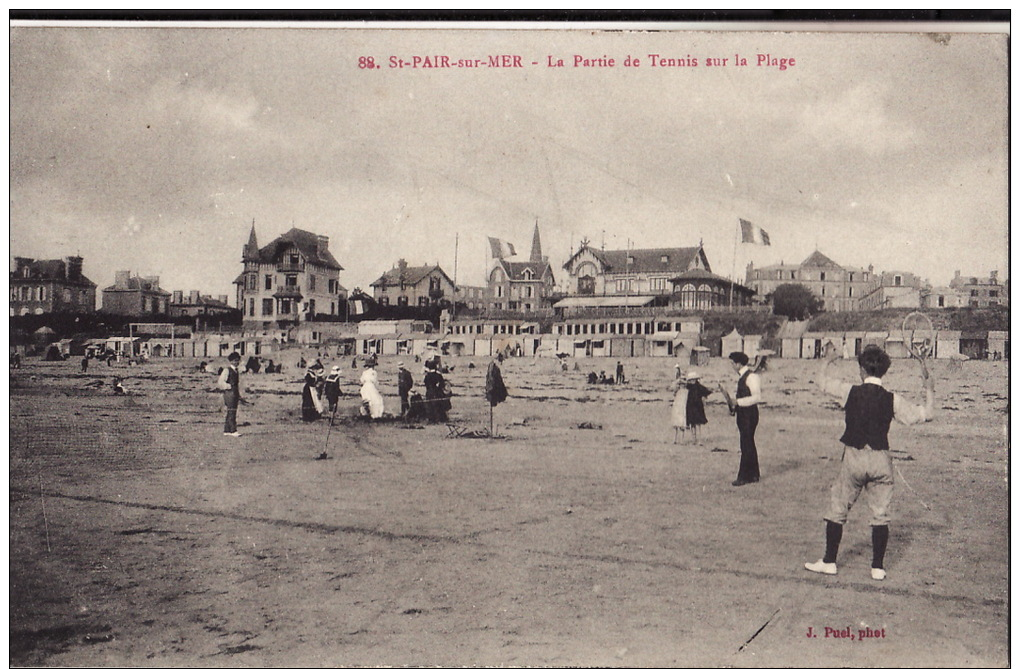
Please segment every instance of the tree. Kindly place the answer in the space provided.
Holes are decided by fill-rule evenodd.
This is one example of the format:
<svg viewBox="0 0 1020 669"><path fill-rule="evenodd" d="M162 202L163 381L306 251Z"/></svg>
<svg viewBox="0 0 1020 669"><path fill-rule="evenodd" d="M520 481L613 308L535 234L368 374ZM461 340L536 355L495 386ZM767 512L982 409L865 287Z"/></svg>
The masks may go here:
<svg viewBox="0 0 1020 669"><path fill-rule="evenodd" d="M794 320L804 320L823 310L823 302L810 291L810 289L800 284L782 284L776 288L772 295L773 313L780 316L786 316Z"/></svg>

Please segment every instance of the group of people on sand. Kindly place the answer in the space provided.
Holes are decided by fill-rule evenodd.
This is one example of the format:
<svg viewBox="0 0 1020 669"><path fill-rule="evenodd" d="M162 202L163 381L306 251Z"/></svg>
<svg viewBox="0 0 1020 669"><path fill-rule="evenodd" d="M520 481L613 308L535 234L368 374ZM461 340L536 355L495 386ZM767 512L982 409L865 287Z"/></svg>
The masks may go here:
<svg viewBox="0 0 1020 669"><path fill-rule="evenodd" d="M451 407L452 391L443 374L449 370L441 364L438 354L425 361L422 371L425 396L413 391L414 379L403 361L398 362L397 378L400 401L400 418L411 421L426 420L430 422L445 422ZM316 361L307 366L302 393L302 420L315 421L325 415L334 416L343 392L341 388L342 373L339 365L334 365L327 375L321 362ZM385 401L380 388L377 356L372 355L363 360L359 393L361 401L359 413L363 418L375 420L385 417Z"/></svg>

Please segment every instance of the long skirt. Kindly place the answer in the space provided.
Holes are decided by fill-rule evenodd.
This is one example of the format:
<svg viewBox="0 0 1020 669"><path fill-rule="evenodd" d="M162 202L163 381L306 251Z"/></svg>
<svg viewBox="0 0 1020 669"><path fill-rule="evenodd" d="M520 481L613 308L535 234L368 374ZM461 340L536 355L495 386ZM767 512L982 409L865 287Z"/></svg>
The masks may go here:
<svg viewBox="0 0 1020 669"><path fill-rule="evenodd" d="M369 414L373 419L382 417L384 410L384 401L382 396L375 384L366 383L362 385L360 393L362 400L367 404L368 408Z"/></svg>
<svg viewBox="0 0 1020 669"><path fill-rule="evenodd" d="M302 392L302 419L306 421L313 421L319 419L322 413L322 404L314 387L309 385L305 385Z"/></svg>
<svg viewBox="0 0 1020 669"><path fill-rule="evenodd" d="M671 418L672 426L676 428L687 429L687 404L688 390L684 385L676 391L672 407Z"/></svg>

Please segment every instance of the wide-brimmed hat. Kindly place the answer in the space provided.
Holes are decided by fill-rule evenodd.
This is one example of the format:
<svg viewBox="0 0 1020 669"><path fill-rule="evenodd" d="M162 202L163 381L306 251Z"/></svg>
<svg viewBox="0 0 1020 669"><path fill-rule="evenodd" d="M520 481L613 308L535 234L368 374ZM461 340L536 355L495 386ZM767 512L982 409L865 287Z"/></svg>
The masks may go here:
<svg viewBox="0 0 1020 669"><path fill-rule="evenodd" d="M689 381L699 379L701 378L701 374L696 371L692 371L687 373L686 378Z"/></svg>
<svg viewBox="0 0 1020 669"><path fill-rule="evenodd" d="M335 366L332 367L332 372L340 372L340 367L335 365Z"/></svg>
<svg viewBox="0 0 1020 669"><path fill-rule="evenodd" d="M399 367L397 368L405 368L405 365L403 361L399 361L397 366Z"/></svg>

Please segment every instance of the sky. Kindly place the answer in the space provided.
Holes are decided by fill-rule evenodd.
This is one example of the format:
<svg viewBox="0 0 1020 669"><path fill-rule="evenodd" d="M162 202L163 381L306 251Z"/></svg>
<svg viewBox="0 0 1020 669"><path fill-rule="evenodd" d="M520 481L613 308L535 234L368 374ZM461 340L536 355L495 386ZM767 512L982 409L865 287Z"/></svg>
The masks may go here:
<svg viewBox="0 0 1020 669"><path fill-rule="evenodd" d="M916 273L937 285L947 285L956 269L967 275L1008 277L1008 47L1005 35L574 29L408 29L325 26L308 27L50 26L15 24L10 31L10 255L46 259L81 254L86 276L106 288L118 269L161 278L162 288L234 296L242 248L254 223L260 247L293 227L329 236L345 288L365 288L402 257L411 265L438 263L461 284L484 285L489 236L508 240L527 258L536 221L559 284L565 283L562 265L583 240L608 249L703 246L714 272L743 278L746 264L799 263L817 249L841 265ZM501 55L520 56L522 68L390 68L391 60L446 56L453 62ZM751 220L769 232L769 248L735 243L739 218ZM757 54L796 61L785 69L758 64ZM575 67L575 58L613 60L613 67ZM653 67L651 54L697 64ZM724 66L709 66L707 58L728 58Z"/></svg>

